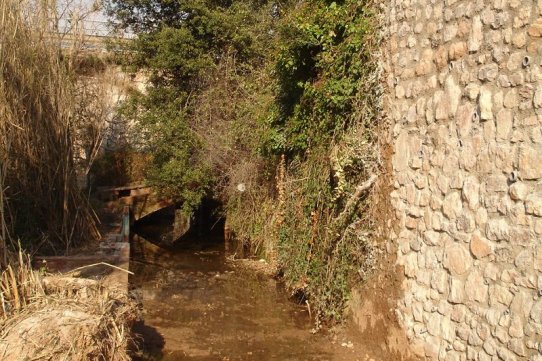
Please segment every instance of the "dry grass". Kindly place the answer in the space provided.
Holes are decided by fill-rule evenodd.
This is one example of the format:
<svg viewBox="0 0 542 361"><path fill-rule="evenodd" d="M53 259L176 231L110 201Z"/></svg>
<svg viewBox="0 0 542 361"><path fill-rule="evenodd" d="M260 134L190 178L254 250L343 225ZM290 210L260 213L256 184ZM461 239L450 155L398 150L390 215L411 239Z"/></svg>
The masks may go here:
<svg viewBox="0 0 542 361"><path fill-rule="evenodd" d="M2 305L0 312L0 360L27 360L31 359L62 360L129 360L127 345L131 342L129 328L137 315L135 304L123 292L104 288L97 282L92 280L55 276L43 277L36 271L32 270L29 260L20 253L17 267L8 266L0 278L0 301Z"/></svg>
<svg viewBox="0 0 542 361"><path fill-rule="evenodd" d="M37 242L25 242L40 239L40 246L46 245L52 253L67 252L74 245L99 236L95 224L95 219L86 199L78 188L75 161L75 140L80 132L78 128L85 95L79 94L73 63L79 47L77 40L68 48L56 31L54 18L58 18L57 1L0 0L0 220L0 251L6 248L7 239L22 238L26 247L37 248ZM91 138L101 135L87 132ZM97 138L89 143L97 144Z"/></svg>

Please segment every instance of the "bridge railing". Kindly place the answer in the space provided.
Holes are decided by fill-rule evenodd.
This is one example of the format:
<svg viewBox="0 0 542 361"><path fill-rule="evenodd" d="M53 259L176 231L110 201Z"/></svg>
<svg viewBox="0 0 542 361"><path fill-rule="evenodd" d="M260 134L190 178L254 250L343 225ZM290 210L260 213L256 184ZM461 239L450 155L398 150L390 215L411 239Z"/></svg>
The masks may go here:
<svg viewBox="0 0 542 361"><path fill-rule="evenodd" d="M82 34L87 37L110 38L115 38L130 39L136 37L133 33L115 29L111 21L102 20L86 19L76 20L77 25L72 25L72 22L68 20L63 20L58 23L58 33L65 35L77 35Z"/></svg>
<svg viewBox="0 0 542 361"><path fill-rule="evenodd" d="M112 40L128 41L135 38L135 34L129 32L116 29L111 22L104 20L96 20L83 18L73 21L62 19L57 22L57 24L52 26L51 36L56 37L60 40L62 49L70 49L75 43L79 47L84 50L96 51L113 50L109 45L113 44ZM50 21L54 24L53 20Z"/></svg>

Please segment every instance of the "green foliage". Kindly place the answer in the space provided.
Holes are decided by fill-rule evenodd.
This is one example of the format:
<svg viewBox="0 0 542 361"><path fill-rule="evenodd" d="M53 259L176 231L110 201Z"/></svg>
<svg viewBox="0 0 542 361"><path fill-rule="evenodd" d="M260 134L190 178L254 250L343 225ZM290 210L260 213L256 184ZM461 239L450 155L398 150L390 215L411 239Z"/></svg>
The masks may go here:
<svg viewBox="0 0 542 361"><path fill-rule="evenodd" d="M323 144L327 144L351 124L355 111L354 106L360 87L360 81L370 68L366 66L370 57L370 41L372 16L363 2L350 0L341 4L318 0L312 0L304 3L281 28L281 49L275 71L278 79L277 90L277 110L270 121L273 130L266 141L267 150L273 152L285 152L291 154L301 154L309 149Z"/></svg>
<svg viewBox="0 0 542 361"><path fill-rule="evenodd" d="M205 163L200 161L199 149L201 149L201 143L189 128L186 112L181 110L183 97L166 87L152 87L146 95L137 93L131 96L121 109L121 114L136 120L140 141L140 151L150 154L151 159L146 168L146 178L149 183L155 186L162 196L173 199L181 203L186 214L190 214L197 207L208 192L212 180L212 176Z"/></svg>
<svg viewBox="0 0 542 361"><path fill-rule="evenodd" d="M377 120L379 92L377 69L372 54L377 43L374 34L373 17L367 2L350 0L339 3L316 0L308 0L295 7L280 22L277 42L278 52L275 60L271 61L275 98L262 122L264 127L260 148L267 161L276 164L276 155L285 154L289 160L284 177L277 177L278 196L269 195L251 208L236 207L228 214L238 234L259 244L267 244L267 257L276 257L287 284L294 292L304 294L318 315L318 320L341 319L353 282L359 281L371 252L368 241L372 227L367 215L368 201L365 196L354 200L356 207L344 217L340 216L356 187L376 171L373 129ZM269 210L269 199L274 199L274 212ZM261 219L267 219L267 224L262 224ZM244 213L234 213L241 208ZM246 218L245 213L255 213Z"/></svg>
<svg viewBox="0 0 542 361"><path fill-rule="evenodd" d="M153 155L147 170L147 180L165 196L173 198L180 202L188 214L198 207L202 199L209 194L210 189L216 182L218 170L203 151L205 147L201 135L195 130L199 110L196 100L212 86L209 80L211 74L215 74L226 59L235 58L236 63L232 73L249 72L253 64L260 62L264 36L254 30L260 26L259 9L265 5L248 1L210 1L138 0L130 1L110 0L107 4L108 12L117 19L120 28L132 30L137 34L137 38L128 44L127 52L121 60L128 70L137 71L143 70L150 75L150 86L145 94L134 93L119 112L123 117L134 121L137 126L140 142L139 147ZM256 35L260 41L256 44Z"/></svg>
<svg viewBox="0 0 542 361"><path fill-rule="evenodd" d="M286 197L283 208L284 220L278 227L279 262L284 271L286 282L291 289L301 292L308 298L312 308L317 312L318 320L341 319L354 282L361 280L358 271L364 267L365 260L369 251L367 234L370 230L370 223L366 212L367 204L363 202L344 220L339 216L343 210L345 198L337 197L339 187L330 183L330 171L335 165L327 155L328 149L320 148L310 153L304 161L290 166L291 170L285 181L286 185ZM357 178L367 176L369 164L365 164L355 175L347 178L347 186L350 191ZM351 152L352 148L345 146L344 154L352 163L359 160ZM303 179L302 184L293 184L292 180Z"/></svg>
<svg viewBox="0 0 542 361"><path fill-rule="evenodd" d="M139 35L125 58L125 65L146 70L151 76L152 85L146 94L134 94L123 108L123 115L136 121L145 148L152 156L146 177L165 194L182 202L187 212L194 210L205 196L221 198L225 204L227 221L241 240L251 243L252 250L277 262L283 271L288 287L303 292L320 319L340 319L352 285L369 252L367 245L371 225L366 215L367 203L363 197L344 219L339 217L356 186L376 170L376 163L371 144L374 140L372 130L378 111L378 80L375 63L371 56L375 48L374 26L369 4L362 0L346 0L339 2L308 0L295 3L269 3L244 0L194 0L186 1L162 0L111 0L110 8L124 27L134 30ZM247 187L245 192L237 192L236 187L241 182ZM285 154L285 162L278 161Z"/></svg>
<svg viewBox="0 0 542 361"><path fill-rule="evenodd" d="M198 90L198 79L210 71L227 53L233 53L244 62L250 61L255 55L254 41L251 29L255 22L255 15L258 5L245 1L213 1L197 0L185 1L163 0L139 0L135 1L109 0L107 7L111 15L115 16L120 23L118 27L135 31L138 36L129 46L129 55L125 59L125 64L135 70L144 69L152 73L154 85L167 85L191 91Z"/></svg>

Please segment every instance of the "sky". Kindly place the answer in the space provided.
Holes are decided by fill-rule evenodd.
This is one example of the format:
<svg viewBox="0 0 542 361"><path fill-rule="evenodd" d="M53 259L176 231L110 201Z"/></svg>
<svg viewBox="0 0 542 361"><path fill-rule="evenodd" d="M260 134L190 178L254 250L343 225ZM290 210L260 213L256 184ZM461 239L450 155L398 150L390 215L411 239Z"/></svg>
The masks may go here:
<svg viewBox="0 0 542 361"><path fill-rule="evenodd" d="M86 35L90 35L105 36L109 34L109 30L107 24L109 19L102 10L95 11L94 9L99 8L94 0L58 0L58 6L59 12L61 15L60 25L61 31L64 29L68 29L70 21L73 17L83 16L83 25Z"/></svg>

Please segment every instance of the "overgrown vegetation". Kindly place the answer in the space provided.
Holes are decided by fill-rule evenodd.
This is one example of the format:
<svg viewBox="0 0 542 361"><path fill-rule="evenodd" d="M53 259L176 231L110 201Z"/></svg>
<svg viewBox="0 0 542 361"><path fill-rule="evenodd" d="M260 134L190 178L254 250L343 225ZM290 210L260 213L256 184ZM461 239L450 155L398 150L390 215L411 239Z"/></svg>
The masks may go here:
<svg viewBox="0 0 542 361"><path fill-rule="evenodd" d="M1 225L0 242L4 249L10 244L8 240L21 241L25 249L53 252L66 252L73 246L98 237L93 214L77 183L78 179L77 168L87 171L100 142L103 112L96 89L77 77L77 55L81 44L75 39L69 47L58 32L59 3L55 1L34 2L30 1L0 0L0 7L0 114L0 211Z"/></svg>
<svg viewBox="0 0 542 361"><path fill-rule="evenodd" d="M319 318L341 318L353 281L360 278L358 273L364 266L366 257L370 256L369 242L370 222L367 212L366 194L356 189L377 173L377 153L373 146L373 129L378 107L378 79L373 55L376 43L374 18L367 3L356 1L335 2L311 1L304 4L296 11L283 32L283 45L277 62L278 88L275 117L271 119L271 138L266 144L273 151L283 152L290 160L284 180L283 220L278 226L278 243L279 260L290 286L301 291L317 311Z"/></svg>
<svg viewBox="0 0 542 361"><path fill-rule="evenodd" d="M137 122L144 141L137 146L149 151L153 160L147 171L147 179L165 194L176 197L189 213L196 209L204 197L221 198L228 224L240 240L254 252L271 260L279 267L292 291L308 301L320 319L340 319L352 284L360 279L371 252L369 244L371 224L367 215L368 191L378 172L378 161L373 130L378 120L379 78L374 54L378 46L372 2L359 0L332 1L314 0L280 2L243 0L131 1L110 0L109 9L123 27L134 31L138 36L122 59L127 69L150 72L151 83L146 93L133 94L124 107L122 115Z"/></svg>
<svg viewBox="0 0 542 361"><path fill-rule="evenodd" d="M228 129L222 122L230 125L233 119L206 105L207 101L218 102L229 101L229 97L249 90L241 88L237 82L259 62L266 36L264 17L258 15L266 5L244 1L159 1L141 0L130 2L111 0L108 4L109 12L116 17L121 27L136 32L138 36L129 46L126 55L121 60L128 69L146 71L149 75L150 84L145 94L134 93L124 105L121 114L138 125L137 136L142 142L137 146L153 154L152 163L147 172L147 180L159 189L164 196L178 200L187 214L192 213L220 180L220 172L215 172L218 158L227 158L207 151L214 135L209 133L211 122L217 131ZM232 147L227 134L220 134L224 139L218 147L222 149ZM230 112L236 105L230 103L217 106L222 110ZM228 93L222 99L215 97L222 89ZM256 31L260 26L263 31Z"/></svg>

